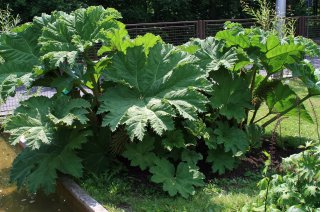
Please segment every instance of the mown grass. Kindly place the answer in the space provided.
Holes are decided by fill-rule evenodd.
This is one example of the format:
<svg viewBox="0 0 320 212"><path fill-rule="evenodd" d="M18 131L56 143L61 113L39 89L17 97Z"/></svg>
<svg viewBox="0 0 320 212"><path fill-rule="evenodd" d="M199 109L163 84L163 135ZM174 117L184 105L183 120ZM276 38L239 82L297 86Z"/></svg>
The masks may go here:
<svg viewBox="0 0 320 212"><path fill-rule="evenodd" d="M94 176L87 177L81 182L81 186L91 195L105 206L110 212L127 211L196 211L239 211L245 204L253 201L257 198L258 190L256 184L259 180L260 176L254 174L250 177L230 179L216 179L208 183L204 188L198 189L195 195L187 199L180 197L169 197L166 193L162 191L160 186L145 182L140 181L135 178L129 176L129 174L123 175L117 175L113 177L107 177L111 175L104 174L98 177ZM284 147L291 146L296 147L308 140L318 140L317 124L320 120L320 97L314 97L304 103L314 122L313 124L297 117L287 117L283 119L275 130L276 122L270 125L266 128L266 134L270 135L275 131L277 132L277 142ZM299 96L303 97L308 92L303 87L301 83L295 80L291 80L287 83L297 92ZM267 106L263 105L257 114L257 118L264 116L267 112ZM259 123L261 124L268 119Z"/></svg>
<svg viewBox="0 0 320 212"><path fill-rule="evenodd" d="M195 195L187 199L180 197L171 197L164 193L159 186L140 181L127 175L122 174L108 179L107 175L102 175L98 177L91 176L82 181L81 186L98 201L102 203L110 212L129 211L159 211L163 212L188 211L238 211L242 208L244 204L254 201L257 194L256 184L258 181L259 177L255 175L246 178L224 179L215 180L208 183L204 188L198 189Z"/></svg>
<svg viewBox="0 0 320 212"><path fill-rule="evenodd" d="M305 142L309 140L319 140L317 123L320 123L320 96L315 96L304 102L306 108L313 120L313 123L310 122L298 117L284 117L279 123L278 127L275 128L277 122L275 122L266 127L266 134L269 135L273 134L274 130L277 134L277 141L279 145L285 146L291 146L296 147ZM307 90L303 86L301 82L297 80L288 80L287 82L292 89L301 97L303 97L307 94ZM258 112L257 119L265 115L268 111L266 105L263 105ZM265 123L263 122L269 119L268 118L258 123L259 124Z"/></svg>

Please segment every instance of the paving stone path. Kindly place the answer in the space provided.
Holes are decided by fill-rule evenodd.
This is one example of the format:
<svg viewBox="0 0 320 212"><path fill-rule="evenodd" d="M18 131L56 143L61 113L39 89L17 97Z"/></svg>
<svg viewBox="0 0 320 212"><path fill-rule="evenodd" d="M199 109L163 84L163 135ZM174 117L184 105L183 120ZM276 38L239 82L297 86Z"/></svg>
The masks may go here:
<svg viewBox="0 0 320 212"><path fill-rule="evenodd" d="M312 62L316 68L320 68L320 58L314 58L316 59L311 59Z"/></svg>

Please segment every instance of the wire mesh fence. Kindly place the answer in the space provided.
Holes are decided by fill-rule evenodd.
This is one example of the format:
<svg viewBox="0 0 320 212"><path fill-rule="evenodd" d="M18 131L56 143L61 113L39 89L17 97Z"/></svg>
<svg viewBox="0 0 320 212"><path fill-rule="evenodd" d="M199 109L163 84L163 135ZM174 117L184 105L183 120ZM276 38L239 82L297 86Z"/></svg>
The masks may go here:
<svg viewBox="0 0 320 212"><path fill-rule="evenodd" d="M251 19L225 19L223 20L204 20L190 21L170 22L150 23L128 24L126 26L131 37L135 37L138 35L143 35L147 33L152 33L156 35L160 35L165 42L176 45L180 45L190 40L190 38L199 38L203 39L209 36L214 36L218 31L222 30L226 21L229 21L241 23L245 27L251 27L256 23ZM55 90L51 88L32 88L30 91L22 87L17 89L15 97L9 97L5 103L0 103L0 117L2 117L11 114L14 109L18 106L20 101L25 100L33 96L37 96L39 95L51 97L55 94ZM320 16L303 16L301 17L295 17L296 21L296 35L301 35L315 40L316 41L320 41ZM320 60L316 58L313 62L318 66L320 66ZM95 54L94 57L98 57Z"/></svg>
<svg viewBox="0 0 320 212"><path fill-rule="evenodd" d="M212 36L213 36L218 32L224 28L224 23L227 21L236 22L242 24L242 26L248 28L254 25L255 23L253 19L226 19L222 20L204 20L205 37Z"/></svg>
<svg viewBox="0 0 320 212"><path fill-rule="evenodd" d="M175 45L179 45L186 42L191 38L199 37L198 31L199 32L198 26L199 27L198 21L184 21L182 22L170 22L152 23L130 24L126 25L126 27L131 37L135 37L138 35L143 35L147 33L153 33L153 34L161 36L161 37L165 42L170 43Z"/></svg>
<svg viewBox="0 0 320 212"><path fill-rule="evenodd" d="M26 89L25 87L20 87L16 89L16 93L14 97L9 97L4 103L0 104L0 117L2 117L10 115L14 110L16 108L20 105L20 102L29 98L33 96L44 96L51 97L56 93L55 89L51 88L43 87L34 87L30 89Z"/></svg>

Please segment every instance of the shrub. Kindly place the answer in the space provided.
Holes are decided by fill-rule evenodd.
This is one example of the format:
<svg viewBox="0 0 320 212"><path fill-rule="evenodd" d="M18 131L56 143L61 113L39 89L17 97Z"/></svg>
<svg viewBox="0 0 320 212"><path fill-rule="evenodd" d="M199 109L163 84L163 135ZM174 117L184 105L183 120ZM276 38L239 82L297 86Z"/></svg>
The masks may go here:
<svg viewBox="0 0 320 212"><path fill-rule="evenodd" d="M320 94L313 66L303 60L306 54L318 54L318 50L312 42L303 38L288 37L282 40L274 34L257 28L243 29L240 25L228 24L226 30L219 32L215 38L210 37L205 40L195 39L182 46L177 47L163 42L159 36L148 34L131 39L123 24L117 20L122 17L115 9L99 7L79 9L71 13L57 12L39 17L35 17L33 22L15 28L13 33L1 33L0 38L0 53L5 62L0 65L1 90L0 97L4 102L8 96L13 96L17 86L23 85L27 87L41 86L55 88L57 92L52 98L40 96L23 101L11 117L6 120L5 131L11 134L9 142L15 144L25 138L27 147L15 160L10 177L20 186L26 183L31 192L42 188L47 192L54 191L58 171L79 178L82 174L84 165L87 170L101 172L128 159L131 165L150 172L152 181L161 185L172 196L179 194L186 197L195 193L195 187L202 186L205 175L198 165L199 161L210 164L213 172L223 174L227 170L234 169L243 155L252 148L258 147L263 129L256 125L255 114L263 102L267 103L269 110L267 116L276 114L265 126L280 115L297 115L296 107L311 96ZM279 80L271 80L269 76L285 68L290 68L296 77L301 79L309 90L309 94L301 99L287 86ZM300 106L302 117L312 120L304 108ZM267 74L263 77L257 73L264 68ZM249 111L254 113L249 121Z"/></svg>
<svg viewBox="0 0 320 212"><path fill-rule="evenodd" d="M314 211L320 209L320 147L318 143L313 143L309 142L306 146L304 151L298 154L291 155L290 157L284 159L282 163L282 173L263 178L259 183L260 192L259 197L260 195L259 201L251 205L248 205L243 208L244 211L299 211Z"/></svg>

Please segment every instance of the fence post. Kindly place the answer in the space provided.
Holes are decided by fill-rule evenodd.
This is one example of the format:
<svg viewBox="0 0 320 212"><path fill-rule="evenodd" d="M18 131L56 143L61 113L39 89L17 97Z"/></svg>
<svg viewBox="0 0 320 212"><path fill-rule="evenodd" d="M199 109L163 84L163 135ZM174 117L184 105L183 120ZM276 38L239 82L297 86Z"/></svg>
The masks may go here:
<svg viewBox="0 0 320 212"><path fill-rule="evenodd" d="M301 16L300 16L296 18L296 23L295 36L297 36L301 35Z"/></svg>
<svg viewBox="0 0 320 212"><path fill-rule="evenodd" d="M198 20L197 23L197 37L201 39L204 39L205 37L205 25L203 20Z"/></svg>
<svg viewBox="0 0 320 212"><path fill-rule="evenodd" d="M299 35L302 36L307 36L307 24L306 20L307 22L307 17L303 16L302 15L299 19Z"/></svg>
<svg viewBox="0 0 320 212"><path fill-rule="evenodd" d="M203 30L202 39L205 39L206 37L206 23L203 19L202 21L202 28Z"/></svg>

